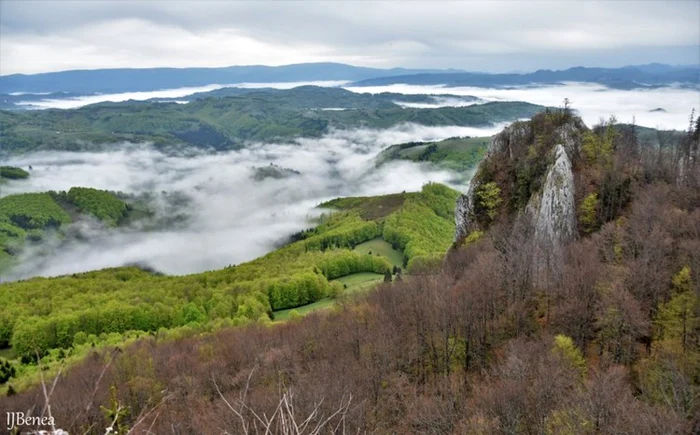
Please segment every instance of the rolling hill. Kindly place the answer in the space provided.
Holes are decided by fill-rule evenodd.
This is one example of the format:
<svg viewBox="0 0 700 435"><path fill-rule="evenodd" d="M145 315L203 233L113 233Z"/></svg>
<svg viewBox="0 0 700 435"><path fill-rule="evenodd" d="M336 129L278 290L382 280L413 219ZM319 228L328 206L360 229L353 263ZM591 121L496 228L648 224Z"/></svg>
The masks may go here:
<svg viewBox="0 0 700 435"><path fill-rule="evenodd" d="M613 88L622 89L649 88L679 84L697 89L700 84L700 69L696 65L681 68L663 67L652 68L648 67L597 68L576 67L564 70L539 70L535 72L522 74L493 74L461 72L441 74L424 73L366 79L352 84L354 86L382 86L394 84L462 86L489 87L496 87L557 84L564 82L575 82L598 83Z"/></svg>
<svg viewBox="0 0 700 435"><path fill-rule="evenodd" d="M14 111L0 111L0 140L1 152L14 153L51 149L74 150L100 149L104 145L119 142L153 142L156 147L191 146L207 149L223 150L243 147L249 141L289 140L296 137L319 137L332 129L375 128L388 128L405 122L433 126L486 126L531 116L543 107L523 102L494 102L464 107L445 107L434 109L403 108L392 102L394 95L356 94L342 89L305 86L285 91L262 90L229 97L198 99L187 104L144 102L103 103L70 110ZM346 110L323 110L341 108Z"/></svg>

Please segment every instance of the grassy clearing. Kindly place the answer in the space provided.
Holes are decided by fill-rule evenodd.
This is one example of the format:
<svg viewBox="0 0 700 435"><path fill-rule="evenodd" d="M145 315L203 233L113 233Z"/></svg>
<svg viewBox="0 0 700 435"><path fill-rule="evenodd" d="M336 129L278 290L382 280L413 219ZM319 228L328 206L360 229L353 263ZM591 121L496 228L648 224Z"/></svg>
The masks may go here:
<svg viewBox="0 0 700 435"><path fill-rule="evenodd" d="M374 255L378 254L388 259L393 266L403 267L404 256L402 252L396 250L387 242L380 237L379 237L357 245L354 250L362 254L369 254L370 252Z"/></svg>
<svg viewBox="0 0 700 435"><path fill-rule="evenodd" d="M355 292L371 288L383 281L384 276L376 273L363 272L349 275L334 280L348 286L345 290L346 293ZM282 322L290 320L296 314L291 314L295 312L299 315L303 316L311 312L323 309L328 309L335 305L339 299L327 297L314 302L297 308L275 311L274 314L274 322Z"/></svg>
<svg viewBox="0 0 700 435"><path fill-rule="evenodd" d="M382 281L384 277L383 275L374 273L366 272L358 273L345 276L335 280L347 286L346 292L350 292L363 289L369 287L378 283Z"/></svg>
<svg viewBox="0 0 700 435"><path fill-rule="evenodd" d="M331 307L336 304L336 299L327 297L307 305L291 309L282 310L274 312L274 322L281 322L288 321L292 315L292 312L295 312L302 316L314 311L322 309L327 309Z"/></svg>

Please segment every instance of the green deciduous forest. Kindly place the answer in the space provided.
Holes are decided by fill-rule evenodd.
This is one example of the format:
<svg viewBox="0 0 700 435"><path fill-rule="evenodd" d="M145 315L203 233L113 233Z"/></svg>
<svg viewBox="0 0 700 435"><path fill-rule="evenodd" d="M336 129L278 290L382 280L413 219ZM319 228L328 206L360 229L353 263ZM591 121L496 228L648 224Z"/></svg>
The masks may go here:
<svg viewBox="0 0 700 435"><path fill-rule="evenodd" d="M66 199L80 208L80 210L93 216L111 226L116 226L120 220L126 216L127 212L127 205L112 194L106 191L91 188L73 187L65 195Z"/></svg>
<svg viewBox="0 0 700 435"><path fill-rule="evenodd" d="M406 264L403 265L410 272L417 268L439 263L452 242L454 231L454 204L459 193L448 187L434 182L424 186L420 193L404 193L371 198L345 198L331 201L321 205L323 207L331 207L347 210L358 210L361 217L378 219L381 223L381 236L396 249L404 252Z"/></svg>
<svg viewBox="0 0 700 435"><path fill-rule="evenodd" d="M532 116L543 107L523 102L496 102L466 107L447 107L435 109L413 109L403 108L389 101L386 97L357 94L338 88L318 88L308 86L282 91L257 91L228 97L199 99L183 105L145 102L102 103L68 111L50 110L17 112L0 111L0 137L5 153L23 152L47 149L75 150L96 149L121 141L136 142L153 142L156 147L167 148L178 144L219 150L239 148L249 141L262 141L299 137L319 137L334 128L345 129L362 127L375 128L387 128L403 123L430 125L484 126L514 119ZM336 111L317 110L333 103L332 108L344 100L353 101L375 100L373 105Z"/></svg>
<svg viewBox="0 0 700 435"><path fill-rule="evenodd" d="M84 343L102 345L120 336L125 337L132 331L149 332L185 327L196 328L243 324L253 321L268 321L274 318L273 312L306 305L340 292L332 280L368 272L391 277L396 268L387 258L378 254L362 253L351 250L358 244L381 237L406 251L409 273L419 261L423 264L441 259L449 246L455 228L449 212L458 193L442 184L428 184L420 191L385 197L341 198L322 204L322 208L335 210L323 214L315 227L295 236L296 241L253 261L214 271L185 276L165 276L135 267L114 268L54 278L37 278L0 285L0 347L10 347L17 358L29 363L39 355L45 363L61 361L55 350L62 349L70 355ZM53 196L70 201L85 211L114 223L125 210L125 204L107 192L83 188L75 188ZM367 203L391 203L385 214L365 215ZM49 208L67 220L70 219L49 194L40 194Z"/></svg>
<svg viewBox="0 0 700 435"><path fill-rule="evenodd" d="M286 402L291 419L328 423L363 433L586 434L686 434L700 428L700 231L700 170L696 157L700 141L700 119L663 148L641 140L634 126L617 126L614 117L588 129L568 108L544 113L510 127L507 151L494 151L478 168L470 212L475 224L462 243L454 244L456 190L429 182L419 191L369 197L338 198L319 205L324 211L311 228L293 235L285 245L253 261L192 275L167 276L137 267L121 267L52 278L39 278L0 284L0 380L14 410L45 402L39 381L57 374L52 410L71 432L88 432L116 420L124 431L148 424L155 431L216 432L223 428L245 428L260 415L274 415ZM0 202L0 235L28 238L28 231L64 224L72 220L61 201L116 225L130 207L106 192L73 188L67 192L2 198ZM534 264L537 232L526 207L532 197L540 194L563 131L569 139L576 234L556 248L560 255L542 271ZM404 258L401 267L380 254L388 243ZM370 287L366 292L345 291L348 284L368 282ZM440 146L421 144L427 162ZM270 327L277 311L283 320ZM311 314L306 307L325 308Z"/></svg>
<svg viewBox="0 0 700 435"><path fill-rule="evenodd" d="M22 168L7 166L0 166L0 178L15 179L24 179L28 178L30 174Z"/></svg>
<svg viewBox="0 0 700 435"><path fill-rule="evenodd" d="M394 160L405 160L417 162L429 162L454 171L465 172L475 168L482 159L486 151L490 137L464 137L456 137L434 142L415 142L393 145L384 150L377 158L379 164Z"/></svg>
<svg viewBox="0 0 700 435"><path fill-rule="evenodd" d="M17 226L26 229L43 229L47 227L58 227L63 224L70 222L70 217L67 212L56 203L50 194L46 193L24 193L0 198L0 218Z"/></svg>
<svg viewBox="0 0 700 435"><path fill-rule="evenodd" d="M90 215L103 222L108 226L116 226L122 218L127 216L129 206L110 192L91 188L74 187L67 192L48 192L15 194L0 198L0 272L7 268L13 256L20 254L26 242L39 241L44 237L46 231L52 231L59 237L63 237L63 230L66 225L80 219L85 215Z"/></svg>

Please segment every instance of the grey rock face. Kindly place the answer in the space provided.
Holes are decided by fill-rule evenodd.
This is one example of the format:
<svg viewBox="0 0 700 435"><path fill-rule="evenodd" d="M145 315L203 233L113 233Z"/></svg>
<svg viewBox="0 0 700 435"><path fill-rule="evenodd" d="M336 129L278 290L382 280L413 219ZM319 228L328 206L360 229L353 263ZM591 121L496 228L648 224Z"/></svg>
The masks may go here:
<svg viewBox="0 0 700 435"><path fill-rule="evenodd" d="M532 265L532 278L535 285L546 283L549 274L559 274L562 263L562 246L576 237L576 229L577 225L574 195L574 181L571 162L563 145L559 144L554 151L555 159L546 176L546 180L542 191L532 196L526 208L526 212L534 226Z"/></svg>
<svg viewBox="0 0 700 435"><path fill-rule="evenodd" d="M527 210L531 213L535 227L535 240L537 244L558 246L575 239L577 223L574 196L574 180L572 165L564 146L560 144L554 150L554 162L548 171L543 189L541 193L533 196L528 203Z"/></svg>
<svg viewBox="0 0 700 435"><path fill-rule="evenodd" d="M476 188L474 180L473 179L467 193L463 194L458 197L455 212L455 222L456 226L454 242L458 243L464 239L474 228L473 215L473 200L474 192Z"/></svg>
<svg viewBox="0 0 700 435"><path fill-rule="evenodd" d="M487 159L498 154L505 154L507 158L512 160L514 156L514 147L526 142L531 132L530 124L525 122L515 122L493 137L489 144L485 158Z"/></svg>
<svg viewBox="0 0 700 435"><path fill-rule="evenodd" d="M563 126L558 128L555 133L560 137L558 141L565 150L568 155L570 160L574 160L580 155L581 147L581 143L580 134L581 128L571 123L568 123Z"/></svg>
<svg viewBox="0 0 700 435"><path fill-rule="evenodd" d="M500 158L512 160L514 156L514 148L523 143L528 139L531 131L529 123L523 122L515 122L493 137L489 143L484 160L496 158ZM476 229L473 213L474 195L480 184L476 179L472 179L467 193L460 195L457 201L455 213L455 218L456 228L454 242L458 243L464 239L469 233ZM481 162L477 168L478 174Z"/></svg>
<svg viewBox="0 0 700 435"><path fill-rule="evenodd" d="M525 211L535 224L536 239L541 245L548 244L561 245L576 236L576 218L572 164L579 157L581 150L581 133L588 129L578 117L571 121L561 126L554 132L557 145L553 151L553 163L548 169L542 191L535 194L530 198ZM495 159L511 161L532 143L532 128L529 122L515 122L493 137L488 147L484 161ZM477 176L470 184L468 191L458 198L455 211L456 228L454 241L457 245L472 231L479 229L474 218L474 196L480 184ZM476 171L477 175L482 164L480 164Z"/></svg>

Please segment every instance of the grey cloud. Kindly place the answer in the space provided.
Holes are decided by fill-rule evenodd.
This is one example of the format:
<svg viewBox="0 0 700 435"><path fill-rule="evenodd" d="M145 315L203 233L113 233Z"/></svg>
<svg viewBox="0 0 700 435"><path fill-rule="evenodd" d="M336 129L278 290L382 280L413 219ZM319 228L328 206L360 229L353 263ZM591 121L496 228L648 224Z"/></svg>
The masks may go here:
<svg viewBox="0 0 700 435"><path fill-rule="evenodd" d="M547 66L561 56L566 57L568 64L620 63L610 54L615 52L624 59L646 62L657 60L675 63L698 63L699 23L700 3L692 1L664 2L583 2L380 2L91 2L2 2L1 22L3 36L4 74L32 67L21 51L29 52L35 61L43 54L49 58L37 70L62 69L77 67L152 66L201 66L334 60L372 66L398 66L454 67L481 70L514 70L523 68L514 57L531 57L528 69ZM60 54L72 54L71 60L51 55L51 48ZM644 51L655 48L653 52L643 56ZM630 57L630 50L639 54Z"/></svg>

